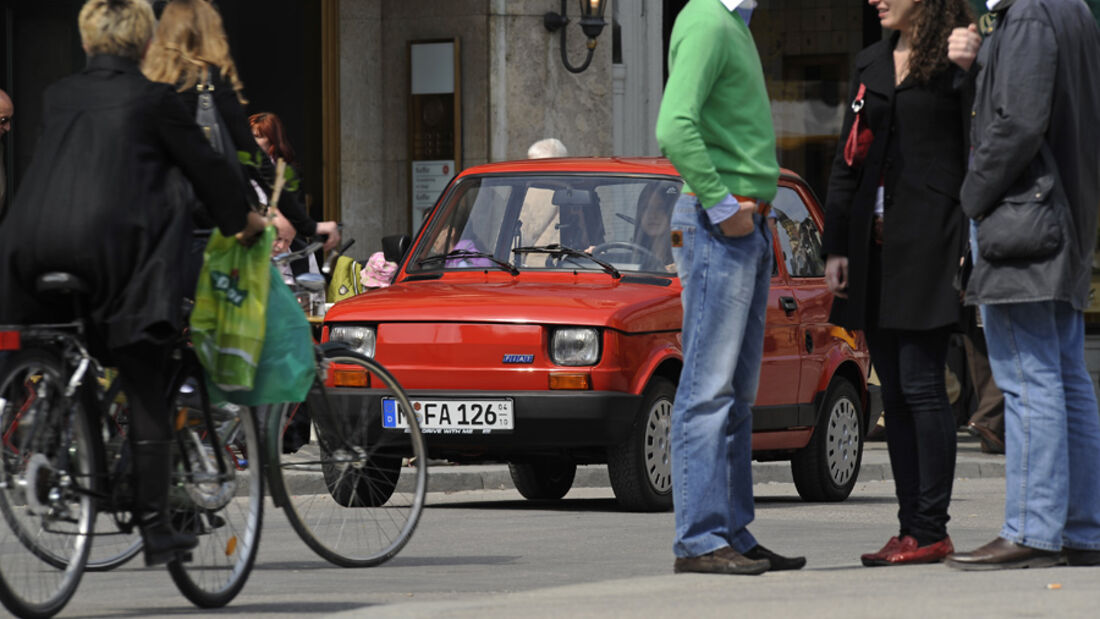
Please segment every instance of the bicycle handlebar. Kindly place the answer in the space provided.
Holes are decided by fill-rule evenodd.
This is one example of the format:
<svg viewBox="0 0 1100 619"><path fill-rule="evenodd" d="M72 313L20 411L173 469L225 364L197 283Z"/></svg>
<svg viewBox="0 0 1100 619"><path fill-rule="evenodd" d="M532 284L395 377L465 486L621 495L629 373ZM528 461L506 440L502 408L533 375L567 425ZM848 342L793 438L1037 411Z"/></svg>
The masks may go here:
<svg viewBox="0 0 1100 619"><path fill-rule="evenodd" d="M319 242L312 242L304 248L300 250L292 252L287 252L276 255L271 258L273 264L283 264L306 256L319 250L323 247L323 243Z"/></svg>

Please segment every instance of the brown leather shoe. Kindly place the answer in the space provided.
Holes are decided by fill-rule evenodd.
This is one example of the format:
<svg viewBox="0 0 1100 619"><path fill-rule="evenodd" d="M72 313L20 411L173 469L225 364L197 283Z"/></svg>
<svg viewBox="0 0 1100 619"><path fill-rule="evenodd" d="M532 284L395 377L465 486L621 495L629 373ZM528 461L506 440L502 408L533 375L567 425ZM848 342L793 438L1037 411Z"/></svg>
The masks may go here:
<svg viewBox="0 0 1100 619"><path fill-rule="evenodd" d="M945 561L948 566L958 569L971 571L1050 567L1061 564L1064 560L1060 552L1042 550L1020 545L999 537L993 541L969 553L957 553L948 556Z"/></svg>
<svg viewBox="0 0 1100 619"><path fill-rule="evenodd" d="M1005 454L1005 445L1003 439L987 427L981 425L970 421L967 427L970 434L979 438L981 442L981 449L983 453L996 454Z"/></svg>
<svg viewBox="0 0 1100 619"><path fill-rule="evenodd" d="M750 559L727 546L707 554L695 557L681 558L676 558L674 564L674 573L681 573L688 572L703 573L754 575L761 574L769 569L770 565L768 559L756 560Z"/></svg>

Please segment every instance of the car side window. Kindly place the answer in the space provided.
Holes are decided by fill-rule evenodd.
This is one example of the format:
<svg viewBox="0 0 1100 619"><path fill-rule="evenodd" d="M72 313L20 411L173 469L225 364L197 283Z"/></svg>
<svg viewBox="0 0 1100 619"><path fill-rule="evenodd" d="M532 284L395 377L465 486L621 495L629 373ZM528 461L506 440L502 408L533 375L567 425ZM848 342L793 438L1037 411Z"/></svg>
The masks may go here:
<svg viewBox="0 0 1100 619"><path fill-rule="evenodd" d="M811 278L824 276L825 264L821 254L821 234L799 194L789 187L779 187L776 197L772 204L778 238L782 252L782 257L789 275L794 278Z"/></svg>

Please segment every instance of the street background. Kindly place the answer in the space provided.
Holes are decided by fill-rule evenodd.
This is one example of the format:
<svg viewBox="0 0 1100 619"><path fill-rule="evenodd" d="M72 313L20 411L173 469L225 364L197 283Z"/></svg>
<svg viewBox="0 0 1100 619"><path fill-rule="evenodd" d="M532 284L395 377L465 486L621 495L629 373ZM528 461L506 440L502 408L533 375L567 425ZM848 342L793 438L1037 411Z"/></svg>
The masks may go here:
<svg viewBox="0 0 1100 619"><path fill-rule="evenodd" d="M878 549L896 530L896 507L884 442L869 442L859 482L848 501L834 504L802 503L789 479L788 463L755 463L756 523L750 528L761 542L778 553L807 555L809 565L801 571L748 576L672 574L671 540L674 515L619 512L602 467L582 467L577 486L561 502L526 502L511 486L506 466L432 466L428 507L407 548L381 567L357 570L336 568L316 557L294 534L282 513L268 506L257 564L242 594L218 616L267 617L615 617L619 616L786 617L1095 617L1100 603L1100 568L1060 568L979 573L954 571L940 564L889 568L862 568L858 555ZM163 568L146 569L137 561L111 573L87 575L62 617L207 616L210 612L192 607L177 591ZM960 432L959 461L949 531L957 547L967 551L992 539L1000 527L1003 497L1003 456L981 454L976 440Z"/></svg>

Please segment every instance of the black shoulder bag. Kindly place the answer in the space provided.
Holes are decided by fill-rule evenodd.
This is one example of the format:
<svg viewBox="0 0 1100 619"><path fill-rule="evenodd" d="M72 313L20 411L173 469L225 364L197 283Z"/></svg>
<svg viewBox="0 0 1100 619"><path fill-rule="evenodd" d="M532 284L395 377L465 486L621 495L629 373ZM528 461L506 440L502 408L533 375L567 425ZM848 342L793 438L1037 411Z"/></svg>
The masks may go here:
<svg viewBox="0 0 1100 619"><path fill-rule="evenodd" d="M198 92L198 103L195 115L196 124L200 127L214 150L225 158L242 185L247 183L237 155L237 150L233 141L218 110L214 96L215 87L211 78L210 69L206 69L202 79L195 87ZM169 182L170 186L176 187L179 203L185 205L202 228L210 222L204 211L204 206L195 194L193 188L178 168L173 168ZM201 235L204 230L196 230Z"/></svg>

